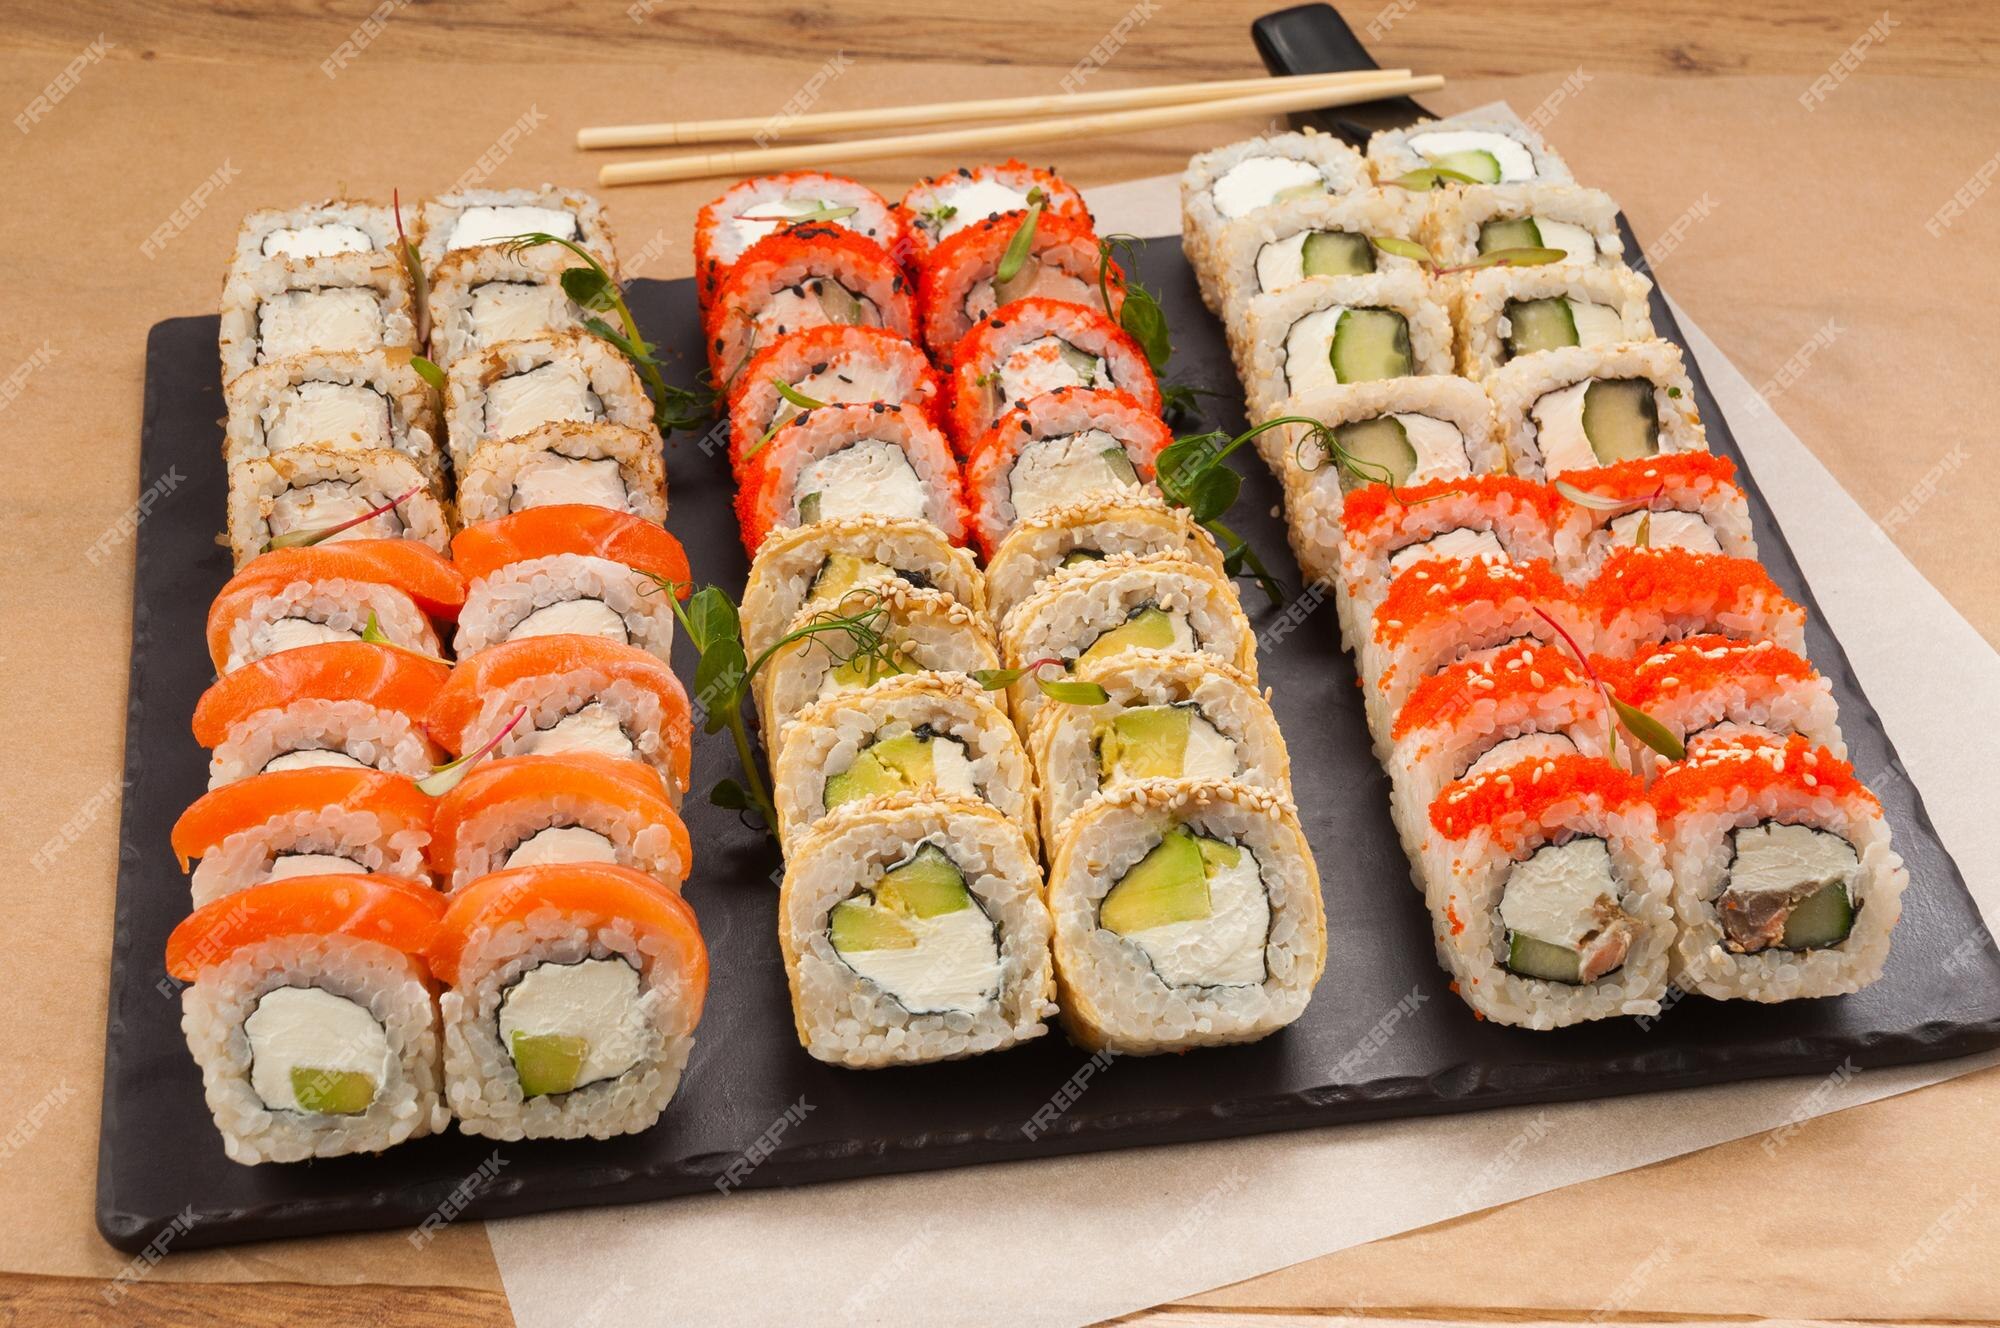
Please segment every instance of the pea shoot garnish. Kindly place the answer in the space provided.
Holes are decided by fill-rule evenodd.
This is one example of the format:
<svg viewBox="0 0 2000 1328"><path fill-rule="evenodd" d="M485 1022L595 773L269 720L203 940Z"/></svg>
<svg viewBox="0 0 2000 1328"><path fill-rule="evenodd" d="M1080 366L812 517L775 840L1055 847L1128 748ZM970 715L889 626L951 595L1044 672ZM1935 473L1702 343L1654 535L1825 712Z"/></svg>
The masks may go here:
<svg viewBox="0 0 2000 1328"><path fill-rule="evenodd" d="M498 748L511 731L523 721L528 713L528 707L521 706L509 722L477 749L433 770L429 774L414 781L418 789L430 796L440 797L449 792L462 781L472 765Z"/></svg>
<svg viewBox="0 0 2000 1328"><path fill-rule="evenodd" d="M1671 761L1683 760L1686 755L1685 746L1665 725L1645 712L1621 700L1596 671L1588 656L1558 620L1537 606L1534 611L1555 631L1590 681L1597 686L1614 718L1608 723L1606 759L1615 763L1617 758L1617 728L1620 721L1630 733L1647 747ZM1634 775L1642 775L1636 750L1629 763Z"/></svg>
<svg viewBox="0 0 2000 1328"><path fill-rule="evenodd" d="M1195 413L1201 395L1217 396L1222 393L1198 386L1168 383L1166 376L1173 349L1170 328L1157 296L1131 276L1145 241L1128 234L1116 234L1099 238L1099 266L1098 281L1103 308L1108 312L1113 308L1109 288L1111 266L1115 257L1125 271L1122 302L1116 316L1121 327L1140 346L1160 387L1165 417L1171 422L1180 422Z"/></svg>
<svg viewBox="0 0 2000 1328"><path fill-rule="evenodd" d="M423 485L413 487L399 495L350 519L328 526L295 531L273 536L262 546L261 553L286 548L310 547L370 521L397 508L420 491Z"/></svg>
<svg viewBox="0 0 2000 1328"><path fill-rule="evenodd" d="M1097 705L1108 701L1108 691L1098 683L1045 677L1045 670L1052 667L1066 673L1069 667L1067 661L1054 657L1045 657L1020 667L1008 669L977 670L971 675L982 688L989 691L1002 689L1012 685L1025 676L1032 676L1042 694L1050 700L1074 705Z"/></svg>

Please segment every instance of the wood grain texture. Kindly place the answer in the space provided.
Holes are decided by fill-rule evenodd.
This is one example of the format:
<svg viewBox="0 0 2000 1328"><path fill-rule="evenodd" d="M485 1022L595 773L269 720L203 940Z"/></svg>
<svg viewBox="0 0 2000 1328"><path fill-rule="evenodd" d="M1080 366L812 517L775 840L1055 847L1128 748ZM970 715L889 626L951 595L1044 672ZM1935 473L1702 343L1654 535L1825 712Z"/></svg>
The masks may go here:
<svg viewBox="0 0 2000 1328"><path fill-rule="evenodd" d="M319 1328L514 1328L504 1294L455 1288L411 1288L372 1286L315 1287L289 1283L237 1284L105 1283L92 1280L0 1274L0 1328L90 1328L139 1324L152 1328L268 1328L309 1323Z"/></svg>

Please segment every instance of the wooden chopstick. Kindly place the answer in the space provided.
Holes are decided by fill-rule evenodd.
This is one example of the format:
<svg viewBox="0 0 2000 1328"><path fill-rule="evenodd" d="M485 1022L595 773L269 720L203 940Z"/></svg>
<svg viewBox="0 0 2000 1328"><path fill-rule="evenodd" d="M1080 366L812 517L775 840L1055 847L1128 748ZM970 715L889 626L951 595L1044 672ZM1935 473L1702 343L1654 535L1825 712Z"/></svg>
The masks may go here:
<svg viewBox="0 0 2000 1328"><path fill-rule="evenodd" d="M668 182L727 175L750 176L825 165L982 148L1009 147L1087 136L1133 132L1247 115L1277 114L1429 92L1445 85L1442 76L1396 76L1385 74L1366 82L1353 82L1331 90L1319 85L1176 105L837 142L690 154L609 164L599 170L599 183L608 185Z"/></svg>
<svg viewBox="0 0 2000 1328"><path fill-rule="evenodd" d="M941 127L968 120L1019 119L1190 103L1291 88L1318 87L1334 88L1367 83L1384 76L1407 77L1409 69L1348 71L1327 74L1221 80L1071 94L1042 95L801 114L589 127L577 131L576 146L584 150L697 144L748 140L775 128L789 138L806 138L846 132L922 126Z"/></svg>

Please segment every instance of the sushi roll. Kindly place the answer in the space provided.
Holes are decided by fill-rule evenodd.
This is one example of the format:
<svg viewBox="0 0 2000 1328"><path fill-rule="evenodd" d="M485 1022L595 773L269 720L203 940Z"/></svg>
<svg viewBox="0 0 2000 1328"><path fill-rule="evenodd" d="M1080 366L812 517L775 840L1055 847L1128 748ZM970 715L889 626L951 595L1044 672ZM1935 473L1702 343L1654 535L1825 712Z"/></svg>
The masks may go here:
<svg viewBox="0 0 2000 1328"><path fill-rule="evenodd" d="M947 353L976 323L1016 300L1033 297L1089 306L1116 320L1123 301L1125 278L1118 264L1100 255L1099 241L1087 218L1038 214L1026 250L1012 274L1002 280L999 271L1028 215L1024 213L974 223L956 231L927 254L920 270L919 297L924 343L935 356Z"/></svg>
<svg viewBox="0 0 2000 1328"><path fill-rule="evenodd" d="M642 872L677 893L693 865L689 835L676 809L677 800L654 771L639 763L581 751L553 755L524 755L484 761L472 766L461 781L436 802L434 857L440 887L454 895L490 873L512 868L591 862L613 863Z"/></svg>
<svg viewBox="0 0 2000 1328"><path fill-rule="evenodd" d="M1185 251L1204 288L1221 290L1225 270L1225 238L1232 224L1244 221L1261 222L1261 212L1297 199L1347 194L1370 183L1362 157L1336 137L1312 131L1281 133L1231 144L1194 156L1183 174L1180 183Z"/></svg>
<svg viewBox="0 0 2000 1328"><path fill-rule="evenodd" d="M1623 267L1590 268L1564 265L1517 268L1503 265L1463 275L1454 281L1458 372L1479 380L1515 359L1545 351L1575 347L1593 348L1651 339L1654 334L1648 299L1652 283Z"/></svg>
<svg viewBox="0 0 2000 1328"><path fill-rule="evenodd" d="M397 216L392 207L339 198L289 209L260 209L247 214L239 230L230 268L232 278L272 264L310 264L319 260L352 254L369 255L374 262L402 267ZM402 228L412 237L420 231L417 208L403 208Z"/></svg>
<svg viewBox="0 0 2000 1328"><path fill-rule="evenodd" d="M1368 275L1378 271L1418 270L1416 260L1378 248L1372 240L1385 237L1416 243L1425 214L1424 197L1405 189L1363 189L1344 195L1310 194L1265 207L1221 230L1215 273L1201 273L1203 294L1211 309L1230 324L1239 323L1254 297L1283 291L1311 277Z"/></svg>
<svg viewBox="0 0 2000 1328"><path fill-rule="evenodd" d="M1645 545L1749 559L1757 558L1746 497L1735 478L1735 465L1728 458L1704 452L1688 452L1566 473L1563 484L1584 496L1556 489L1552 525L1557 568L1573 580L1588 580L1614 550L1637 546L1643 537Z"/></svg>
<svg viewBox="0 0 2000 1328"><path fill-rule="evenodd" d="M807 224L785 229L758 241L742 254L710 298L705 324L711 380L727 392L755 354L790 334L830 325L883 328L905 338L916 333L915 304L910 281L892 257L872 240L837 226Z"/></svg>
<svg viewBox="0 0 2000 1328"><path fill-rule="evenodd" d="M387 642L435 658L443 652L431 620L456 618L465 599L465 579L459 570L428 546L412 540L357 540L281 549L260 555L233 576L211 605L205 627L210 656L219 674L297 646L334 641L360 641L371 617Z"/></svg>
<svg viewBox="0 0 2000 1328"><path fill-rule="evenodd" d="M812 171L797 171L742 180L698 211L695 229L694 253L698 295L704 308L736 262L752 245L781 229L802 224L833 226L852 231L876 244L894 257L905 249L901 218L879 194L851 179Z"/></svg>
<svg viewBox="0 0 2000 1328"><path fill-rule="evenodd" d="M1249 301L1242 323L1232 330L1232 345L1253 420L1296 413L1288 403L1335 386L1417 375L1440 375L1452 372L1452 330L1442 302L1428 277L1416 271L1383 271L1371 275L1315 278Z"/></svg>
<svg viewBox="0 0 2000 1328"><path fill-rule="evenodd" d="M1006 716L984 689L967 677L936 673L892 678L857 694L834 696L803 709L772 776L781 842L791 846L832 816L846 816L903 796L964 799L986 804L1025 832L1031 852L1036 848L1034 778L1024 747Z"/></svg>
<svg viewBox="0 0 2000 1328"><path fill-rule="evenodd" d="M424 725L431 737L457 757L494 745L493 754L500 756L585 752L643 763L658 772L675 801L689 787L691 714L688 697L673 672L652 653L595 635L528 636L496 644L462 659L428 708Z"/></svg>
<svg viewBox="0 0 2000 1328"><path fill-rule="evenodd" d="M228 539L238 569L266 551L273 540L319 534L321 545L347 541L414 540L440 552L448 548L452 530L452 511L436 494L437 474L396 449L353 451L327 446L303 446L266 458L233 461L229 466Z"/></svg>
<svg viewBox="0 0 2000 1328"><path fill-rule="evenodd" d="M681 897L640 872L605 862L517 867L487 875L453 897L426 955L433 971L448 988L440 997L447 1099L464 1132L495 1139L611 1137L647 1129L661 1117L679 1084L708 992L708 955L692 909Z"/></svg>
<svg viewBox="0 0 2000 1328"><path fill-rule="evenodd" d="M1326 934L1317 868L1290 802L1278 793L1228 781L1147 782L1106 793L1070 820L1050 872L1047 896L1054 921L1058 997L1066 1030L1081 1046L1124 1054L1151 1054L1261 1039L1299 1018L1325 968Z"/></svg>
<svg viewBox="0 0 2000 1328"><path fill-rule="evenodd" d="M1459 996L1478 1014L1503 1025L1547 1029L1616 1016L1657 1014L1666 990L1674 923L1668 874L1652 808L1639 781L1600 758L1566 755L1528 757L1511 766L1489 769L1448 786L1431 807L1432 841L1423 859L1437 950Z"/></svg>
<svg viewBox="0 0 2000 1328"><path fill-rule="evenodd" d="M667 491L660 438L654 433L615 424L562 422L545 425L505 442L490 442L476 449L456 477L459 515L467 525L487 521L516 512L557 504L589 504L657 523L666 519Z"/></svg>
<svg viewBox="0 0 2000 1328"><path fill-rule="evenodd" d="M601 204L589 194L545 184L535 189L494 190L470 189L447 193L423 202L420 252L425 270L435 276L448 257L464 251L503 247L514 237L543 232L575 243L592 254L615 279L619 273L613 238Z"/></svg>
<svg viewBox="0 0 2000 1328"><path fill-rule="evenodd" d="M827 520L849 520L869 515L929 521L955 543L965 540L967 520L959 468L943 435L918 406L880 403L819 406L796 416L746 459L740 470L736 502L743 543L753 556L772 533Z"/></svg>
<svg viewBox="0 0 2000 1328"><path fill-rule="evenodd" d="M1509 185L1529 182L1567 184L1574 178L1565 162L1531 129L1515 120L1466 117L1421 122L1406 129L1380 131L1370 137L1367 160L1377 180L1386 183L1428 167L1463 175L1471 185ZM1441 182L1449 186L1461 183L1447 178Z"/></svg>
<svg viewBox="0 0 2000 1328"><path fill-rule="evenodd" d="M1081 194L1051 171L1032 168L1015 158L997 164L965 167L916 183L905 193L898 206L914 262L921 263L939 243L970 226L1024 212L1031 204L1031 195L1039 191L1044 201L1044 216L1059 216L1089 227L1092 218Z"/></svg>
<svg viewBox="0 0 2000 1328"><path fill-rule="evenodd" d="M762 544L752 565L739 611L745 648L753 660L779 639L804 610L832 609L859 587L891 581L942 591L983 619L987 613L985 589L972 554L950 542L934 523L918 519L865 516L847 519L824 519L812 525L774 531Z"/></svg>
<svg viewBox="0 0 2000 1328"><path fill-rule="evenodd" d="M1112 500L1154 493L1155 459L1174 439L1161 417L1124 392L1070 387L1042 394L1013 407L966 450L965 483L975 531L988 557L1022 521L1040 517L1055 508L1096 499Z"/></svg>
<svg viewBox="0 0 2000 1328"><path fill-rule="evenodd" d="M913 405L929 417L941 412L941 390L934 370L922 351L904 337L882 328L828 325L789 335L759 351L729 393L730 459L739 476L749 459L779 428L808 408L786 398L780 385L794 396L827 405L882 402Z"/></svg>
<svg viewBox="0 0 2000 1328"><path fill-rule="evenodd" d="M511 255L500 246L488 245L459 250L442 259L432 276L428 297L431 355L444 368L467 356L483 353L507 341L585 330L585 319L594 315L575 304L563 289L562 276L571 269L586 267L584 260L567 250L552 245Z"/></svg>
<svg viewBox="0 0 2000 1328"><path fill-rule="evenodd" d="M1614 268L1625 267L1625 247L1618 225L1618 206L1607 193L1567 184L1525 183L1439 191L1432 196L1424 227L1426 241L1441 266L1462 267L1485 255L1515 248L1546 248L1564 251L1560 265Z"/></svg>
<svg viewBox="0 0 2000 1328"><path fill-rule="evenodd" d="M1714 634L1745 641L1768 640L1796 654L1805 654L1803 608L1788 599L1761 565L1749 559L1688 552L1675 547L1620 548L1605 561L1601 571L1583 590L1581 600L1593 618L1594 649L1609 655L1629 655L1647 647L1693 635Z"/></svg>
<svg viewBox="0 0 2000 1328"><path fill-rule="evenodd" d="M1034 397L1063 388L1117 389L1129 395L1145 413L1160 414L1163 405L1153 371L1140 347L1122 328L1088 307L1033 298L1018 301L980 323L952 350L949 407L952 437L962 449L968 447L1012 408Z"/></svg>
<svg viewBox="0 0 2000 1328"><path fill-rule="evenodd" d="M1495 404L1497 430L1515 474L1532 479L1553 479L1568 472L1658 456L1708 450L1705 431L1699 419L1679 348L1661 340L1602 347L1569 347L1518 359L1496 369L1482 382Z"/></svg>
<svg viewBox="0 0 2000 1328"><path fill-rule="evenodd" d="M1740 641L1720 636L1696 635L1643 651L1626 661L1597 660L1599 675L1616 678L1615 690L1620 699L1649 715L1689 748L1750 736L1781 740L1796 734L1842 761L1847 755L1830 683L1804 658L1769 641ZM1633 747L1656 773L1665 767L1656 753L1633 740Z"/></svg>
<svg viewBox="0 0 2000 1328"><path fill-rule="evenodd" d="M1076 677L1104 688L1107 700L1097 705L1060 704L1044 707L1030 735L1029 747L1041 776L1041 816L1045 842L1060 845L1069 819L1104 793L1152 780L1231 780L1291 798L1289 754L1269 704L1244 673L1208 655L1139 648L1078 667Z"/></svg>
<svg viewBox="0 0 2000 1328"><path fill-rule="evenodd" d="M400 264L382 262L374 253L335 254L305 263L270 261L231 276L223 291L219 335L223 380L227 384L253 368L285 358L317 352L394 351L406 357L418 350L416 311L406 273Z"/></svg>
<svg viewBox="0 0 2000 1328"><path fill-rule="evenodd" d="M530 509L466 528L453 539L453 555L469 586L453 643L461 657L503 642L553 635L587 635L638 647L669 663L675 627L671 599L690 590L693 576L680 541L655 523L605 508L582 505L554 505Z"/></svg>
<svg viewBox="0 0 2000 1328"><path fill-rule="evenodd" d="M476 450L492 442L518 439L552 423L612 423L656 437L651 401L631 364L617 350L593 335L564 332L509 341L483 353L461 358L447 369L446 414L454 469L465 470Z"/></svg>
<svg viewBox="0 0 2000 1328"><path fill-rule="evenodd" d="M170 842L184 872L197 859L189 884L196 908L226 895L270 881L305 876L384 874L429 885L434 801L407 776L351 766L273 770L213 789L194 802L175 822Z"/></svg>
<svg viewBox="0 0 2000 1328"><path fill-rule="evenodd" d="M1664 772L1653 789L1673 879L1673 905L1680 929L1673 957L1674 980L1682 988L1715 998L1768 1002L1851 993L1877 980L1887 956L1908 878L1877 800L1847 764L1798 735L1779 742L1752 737L1706 745Z"/></svg>
<svg viewBox="0 0 2000 1328"><path fill-rule="evenodd" d="M441 756L426 734L424 719L451 671L446 664L389 646L353 641L302 646L265 657L226 674L203 692L192 718L197 743L211 751L209 788L214 789L258 773L325 766L364 767L415 777L429 775Z"/></svg>
<svg viewBox="0 0 2000 1328"><path fill-rule="evenodd" d="M1043 1035L1053 1006L1049 916L1042 901L1042 871L1019 826L982 802L911 797L826 821L789 855L779 899L779 934L799 1042L816 1059L856 1069L957 1059L1004 1049Z"/></svg>
<svg viewBox="0 0 2000 1328"><path fill-rule="evenodd" d="M445 903L428 887L382 875L333 875L276 880L212 901L185 919L169 937L165 961L170 976L189 984L182 993L182 1030L202 1074L205 1099L230 1160L244 1165L380 1152L396 1144L445 1130L450 1120L440 1092L438 1024L431 980L419 956L432 939Z"/></svg>
<svg viewBox="0 0 2000 1328"><path fill-rule="evenodd" d="M1047 701L1039 688L1038 662L1051 661L1072 670L1132 649L1172 650L1210 655L1241 670L1255 684L1257 640L1230 581L1200 563L1175 555L1133 556L1120 554L1082 563L1053 575L1012 613L1002 632L1002 653L1008 668L1029 670L1009 687L1010 708L1024 736Z"/></svg>
<svg viewBox="0 0 2000 1328"><path fill-rule="evenodd" d="M393 451L407 457L422 473L427 485L442 494L442 461L435 435L437 423L430 391L408 363L378 350L349 352L317 351L263 364L233 379L224 392L228 416L223 451L229 466L278 457L305 447L349 452Z"/></svg>
<svg viewBox="0 0 2000 1328"><path fill-rule="evenodd" d="M1223 557L1214 539L1181 508L1169 507L1158 495L1142 490L1097 496L1055 506L1018 522L990 555L985 575L992 621L1002 628L1015 608L1059 570L1115 554L1148 555L1173 553L1224 576Z"/></svg>

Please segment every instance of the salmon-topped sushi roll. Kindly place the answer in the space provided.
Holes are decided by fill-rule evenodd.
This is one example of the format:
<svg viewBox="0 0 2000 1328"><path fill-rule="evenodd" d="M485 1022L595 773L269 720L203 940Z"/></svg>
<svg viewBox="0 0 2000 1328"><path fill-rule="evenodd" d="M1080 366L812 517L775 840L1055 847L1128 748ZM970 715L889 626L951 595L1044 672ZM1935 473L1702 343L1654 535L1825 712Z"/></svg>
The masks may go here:
<svg viewBox="0 0 2000 1328"><path fill-rule="evenodd" d="M919 278L924 342L934 354L945 354L980 320L1020 299L1037 297L1093 307L1116 319L1123 304L1125 277L1119 265L1100 255L1099 242L1087 219L1036 211L976 222L945 239L927 257ZM1025 249L1017 258L1013 252L1023 228L1029 229Z"/></svg>
<svg viewBox="0 0 2000 1328"><path fill-rule="evenodd" d="M437 803L435 858L442 886L453 894L490 872L505 868L581 862L611 862L639 870L677 891L690 870L692 858L688 832L658 774L643 764L581 751L560 754L515 756L479 763Z"/></svg>
<svg viewBox="0 0 2000 1328"><path fill-rule="evenodd" d="M1014 406L967 450L966 481L975 530L988 557L1020 522L1042 516L1055 508L1092 499L1126 497L1152 492L1156 458L1173 436L1159 416L1125 393L1105 390L1059 389Z"/></svg>
<svg viewBox="0 0 2000 1328"><path fill-rule="evenodd" d="M297 646L363 639L372 619L380 636L392 644L435 658L442 650L431 620L456 618L465 598L464 577L447 559L422 543L406 540L367 540L278 549L255 558L234 576L212 604L205 625L210 654L219 674Z"/></svg>
<svg viewBox="0 0 2000 1328"><path fill-rule="evenodd" d="M960 448L967 448L1012 407L1049 392L1065 388L1119 389L1130 395L1145 412L1161 413L1162 400L1152 369L1138 343L1098 310L1052 299L1022 299L980 322L951 350L950 417L952 434Z"/></svg>

